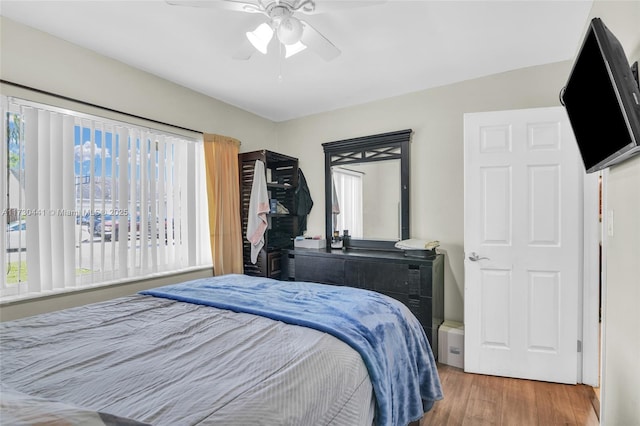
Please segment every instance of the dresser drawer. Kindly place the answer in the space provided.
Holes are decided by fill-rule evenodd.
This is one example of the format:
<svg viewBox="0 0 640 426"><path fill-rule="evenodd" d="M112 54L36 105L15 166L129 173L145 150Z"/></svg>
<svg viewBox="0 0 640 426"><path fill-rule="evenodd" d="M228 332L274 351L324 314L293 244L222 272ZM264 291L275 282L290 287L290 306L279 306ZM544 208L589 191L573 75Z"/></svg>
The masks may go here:
<svg viewBox="0 0 640 426"><path fill-rule="evenodd" d="M298 281L316 282L328 284L336 284L340 285L344 284L345 274L345 263L344 259L338 258L333 258L317 256L295 256L295 279Z"/></svg>
<svg viewBox="0 0 640 426"><path fill-rule="evenodd" d="M405 303L423 326L425 329L432 327L433 323L432 312L432 298L408 298L408 301Z"/></svg>
<svg viewBox="0 0 640 426"><path fill-rule="evenodd" d="M307 249L295 249L289 251L283 261L284 275L285 279L357 287L379 292L395 299L406 305L421 324L436 354L437 352L437 335L438 327L443 320L444 302L444 280L443 255L438 255L432 259L409 259L401 253L391 253L372 250L322 251Z"/></svg>
<svg viewBox="0 0 640 426"><path fill-rule="evenodd" d="M281 266L282 252L278 250L278 251L267 252L267 266L268 276L272 278L279 279L281 276Z"/></svg>
<svg viewBox="0 0 640 426"><path fill-rule="evenodd" d="M370 289L380 292L391 292L415 296L426 295L428 290L421 288L424 281L422 278L422 272L419 266L403 264L385 263L363 263L359 264L360 274L361 286Z"/></svg>

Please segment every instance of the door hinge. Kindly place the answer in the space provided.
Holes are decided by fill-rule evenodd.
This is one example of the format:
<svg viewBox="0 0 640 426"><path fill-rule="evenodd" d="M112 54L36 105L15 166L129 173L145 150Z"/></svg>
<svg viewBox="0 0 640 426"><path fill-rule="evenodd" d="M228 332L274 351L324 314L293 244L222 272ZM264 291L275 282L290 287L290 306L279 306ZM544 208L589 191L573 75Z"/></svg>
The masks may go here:
<svg viewBox="0 0 640 426"><path fill-rule="evenodd" d="M577 352L580 353L582 352L582 342L583 341L579 340L577 342Z"/></svg>

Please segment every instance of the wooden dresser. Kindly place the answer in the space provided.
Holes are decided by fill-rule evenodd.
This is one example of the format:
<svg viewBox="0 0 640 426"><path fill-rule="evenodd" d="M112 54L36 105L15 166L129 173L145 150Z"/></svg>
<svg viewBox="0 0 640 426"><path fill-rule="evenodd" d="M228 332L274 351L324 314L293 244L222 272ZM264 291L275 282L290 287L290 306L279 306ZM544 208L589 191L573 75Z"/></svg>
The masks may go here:
<svg viewBox="0 0 640 426"><path fill-rule="evenodd" d="M355 249L346 251L338 250L327 251L323 249L305 249L297 248L288 250L283 253L283 270L282 279L301 281L318 282L327 284L344 285L377 291L400 301L408 307L422 324L431 345L435 357L438 352L437 339L438 329L444 319L444 255L439 254L430 259L408 257L399 251L388 251Z"/></svg>

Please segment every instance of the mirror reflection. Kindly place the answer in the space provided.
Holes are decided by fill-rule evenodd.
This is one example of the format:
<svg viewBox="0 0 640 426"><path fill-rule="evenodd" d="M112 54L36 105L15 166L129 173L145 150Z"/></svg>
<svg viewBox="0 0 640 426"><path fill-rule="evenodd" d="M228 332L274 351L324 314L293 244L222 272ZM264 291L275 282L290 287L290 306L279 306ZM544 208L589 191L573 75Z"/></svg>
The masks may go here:
<svg viewBox="0 0 640 426"><path fill-rule="evenodd" d="M406 129L397 131L341 140L322 144L325 155L325 228L326 241L330 241L336 232L343 236L345 230L349 231L348 249L396 250L394 244L399 240L408 239L410 234L409 219L409 195L410 191L409 172L409 146L412 129Z"/></svg>
<svg viewBox="0 0 640 426"><path fill-rule="evenodd" d="M332 185L333 183L331 208L332 216L332 229L342 235L346 229L353 239L380 240L401 240L401 196L400 192L401 184L401 162L399 158L391 160L351 164L331 167Z"/></svg>

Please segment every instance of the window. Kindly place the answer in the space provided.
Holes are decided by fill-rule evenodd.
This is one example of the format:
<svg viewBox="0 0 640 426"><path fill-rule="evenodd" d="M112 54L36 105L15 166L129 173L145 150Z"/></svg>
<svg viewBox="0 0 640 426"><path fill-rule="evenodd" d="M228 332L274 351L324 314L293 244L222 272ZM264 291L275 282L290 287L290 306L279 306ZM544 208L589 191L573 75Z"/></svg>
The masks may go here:
<svg viewBox="0 0 640 426"><path fill-rule="evenodd" d="M363 238L363 196L362 173L360 172L338 167L334 167L332 171L334 182L334 187L337 204L336 213L334 214L335 220L334 229L341 234L347 230L352 238Z"/></svg>
<svg viewBox="0 0 640 426"><path fill-rule="evenodd" d="M0 204L6 225L6 238L0 241L1 271L5 278L0 289L0 299L31 296L132 280L210 265L206 195L202 141L162 131L39 104L14 98L2 97L3 139L7 142L0 156L2 172L0 183L7 191Z"/></svg>

